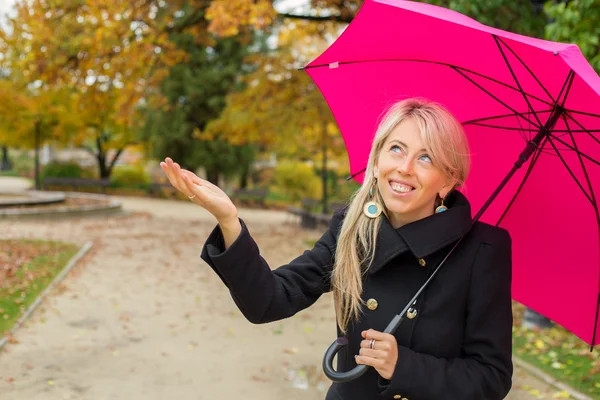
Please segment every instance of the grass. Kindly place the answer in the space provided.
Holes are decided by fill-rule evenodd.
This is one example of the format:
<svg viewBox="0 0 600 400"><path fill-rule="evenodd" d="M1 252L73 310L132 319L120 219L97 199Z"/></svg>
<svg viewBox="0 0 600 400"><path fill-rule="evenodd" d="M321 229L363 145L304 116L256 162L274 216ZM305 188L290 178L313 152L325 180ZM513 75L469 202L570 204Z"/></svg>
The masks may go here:
<svg viewBox="0 0 600 400"><path fill-rule="evenodd" d="M0 171L0 176L9 177L19 177L21 176L18 171L12 170L8 170L10 171Z"/></svg>
<svg viewBox="0 0 600 400"><path fill-rule="evenodd" d="M31 240L0 240L0 335L9 332L28 306L33 303L39 294L48 286L67 263L71 257L77 253L78 247L73 244L49 241Z"/></svg>
<svg viewBox="0 0 600 400"><path fill-rule="evenodd" d="M538 368L554 378L595 399L600 399L600 354L597 348L591 353L589 345L559 325L555 325L551 329L539 330L531 330L521 327L520 316L524 307L516 302L514 308L517 320L513 329L513 353L521 359Z"/></svg>

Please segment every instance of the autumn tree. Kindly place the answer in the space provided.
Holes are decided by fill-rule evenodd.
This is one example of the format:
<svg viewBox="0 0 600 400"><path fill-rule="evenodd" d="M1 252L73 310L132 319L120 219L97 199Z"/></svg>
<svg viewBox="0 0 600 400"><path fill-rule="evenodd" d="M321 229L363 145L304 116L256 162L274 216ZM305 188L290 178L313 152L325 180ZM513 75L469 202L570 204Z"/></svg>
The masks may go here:
<svg viewBox="0 0 600 400"><path fill-rule="evenodd" d="M197 31L204 20L200 10L188 7L175 19L170 39L179 49L188 55L187 60L171 67L169 76L162 81L160 89L167 103L157 107L147 107L146 122L140 135L151 144L153 155L158 158L169 156L179 161L187 168L195 169L202 166L205 170L209 181L218 183L221 176L231 177L235 173L242 173L242 177L247 177L248 166L254 157L253 146L232 144L223 139L224 132L217 132L213 137L206 139L198 137L197 133L202 131L209 122L219 116L225 105L225 96L239 84L239 77L250 70L252 66L243 61L250 51L260 51L260 42L250 30L228 38L217 40L206 32L198 38L184 28L192 21Z"/></svg>
<svg viewBox="0 0 600 400"><path fill-rule="evenodd" d="M343 142L330 111L321 94L308 75L298 69L319 51L325 48L327 44L313 29L318 27L306 21L296 21L277 27L278 46L270 52L252 55L248 60L257 66L256 70L243 78L245 90L231 93L227 99L227 106L218 120L211 122L199 136L207 140L213 138L216 132L227 132L226 140L233 144L252 144L271 149L281 155L316 161L320 164L323 188L323 208L327 210L328 176L328 160L333 159L347 161Z"/></svg>
<svg viewBox="0 0 600 400"><path fill-rule="evenodd" d="M138 107L155 95L152 90L165 75L169 67L184 57L167 38L173 9L165 2L103 0L74 2L69 0L22 0L16 3L16 15L9 20L10 33L4 32L0 40L1 45L10 62L9 69L22 72L25 83L36 85L41 92L50 92L67 89L77 96L69 112L80 118L80 130L74 141L91 151L96 157L100 177L105 178L110 175L112 168L125 147L134 142L134 132L140 121ZM115 152L111 160L107 155L111 149Z"/></svg>

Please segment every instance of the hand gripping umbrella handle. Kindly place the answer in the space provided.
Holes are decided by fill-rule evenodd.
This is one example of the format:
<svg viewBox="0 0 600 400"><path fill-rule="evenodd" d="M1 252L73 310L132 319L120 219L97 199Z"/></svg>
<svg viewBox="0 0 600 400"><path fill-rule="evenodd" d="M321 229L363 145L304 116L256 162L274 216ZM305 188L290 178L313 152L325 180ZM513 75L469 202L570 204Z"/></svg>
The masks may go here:
<svg viewBox="0 0 600 400"><path fill-rule="evenodd" d="M334 382L339 383L347 382L355 379L363 375L367 370L367 365L359 365L347 372L338 372L333 369L333 360L335 356L342 348L348 344L348 339L345 337L340 337L329 347L324 356L323 363L323 369L326 376ZM417 299L429 284L446 261L462 241L466 234L459 239L414 296L407 304L400 314L395 315L386 328L382 333L388 333L393 335L402 322L409 308L416 303ZM475 218L479 219L480 214Z"/></svg>
<svg viewBox="0 0 600 400"><path fill-rule="evenodd" d="M351 370L346 372L338 372L333 369L333 360L335 356L342 348L348 344L348 339L345 337L340 337L330 345L324 356L323 363L323 369L326 376L334 382L341 383L347 382L355 379L363 375L367 370L369 366L362 364L363 365L358 365ZM383 333L393 333L398 327L403 320L402 316L405 315L405 310L403 313L394 317Z"/></svg>

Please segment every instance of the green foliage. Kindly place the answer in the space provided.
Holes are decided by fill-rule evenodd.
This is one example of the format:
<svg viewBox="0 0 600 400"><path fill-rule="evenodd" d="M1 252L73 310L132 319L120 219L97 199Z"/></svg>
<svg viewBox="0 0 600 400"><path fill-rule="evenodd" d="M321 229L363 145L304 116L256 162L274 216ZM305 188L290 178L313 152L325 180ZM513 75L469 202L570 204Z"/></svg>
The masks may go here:
<svg viewBox="0 0 600 400"><path fill-rule="evenodd" d="M169 156L185 168L193 170L204 168L210 181L218 181L221 175L228 177L247 171L255 153L245 146L232 146L224 139L228 132L222 131L215 137L208 140L197 137L209 122L219 116L225 105L225 96L238 85L238 77L250 66L244 65L244 59L249 51L249 46L241 43L235 38L216 40L210 45L199 43L197 39L188 33L172 34L171 40L175 42L178 48L188 53L189 59L172 67L169 76L161 83L161 91L169 105L155 110L148 109L146 123L140 133L141 139L151 142L151 155L159 159Z"/></svg>
<svg viewBox="0 0 600 400"><path fill-rule="evenodd" d="M74 162L60 162L54 161L47 164L43 169L41 173L41 179L48 177L75 178L88 178L92 177L92 173L78 164Z"/></svg>
<svg viewBox="0 0 600 400"><path fill-rule="evenodd" d="M33 176L34 164L34 159L28 156L27 152L21 152L12 156L13 170L15 171L21 176Z"/></svg>
<svg viewBox="0 0 600 400"><path fill-rule="evenodd" d="M486 25L505 30L521 34L542 38L544 34L544 27L547 21L543 12L536 8L532 0L426 0L425 2L446 7L466 15Z"/></svg>
<svg viewBox="0 0 600 400"><path fill-rule="evenodd" d="M600 23L600 0L574 0L566 3L562 2L558 3L547 2L545 9L552 22L546 26L546 38L550 40L577 44L596 71L600 73Z"/></svg>
<svg viewBox="0 0 600 400"><path fill-rule="evenodd" d="M313 167L307 165L303 163L289 161L285 161L279 163L275 169L274 177L275 183L280 190L292 201L296 202L304 198L308 198L317 199L321 198L322 194L321 180L314 172Z"/></svg>
<svg viewBox="0 0 600 400"><path fill-rule="evenodd" d="M135 187L142 188L146 186L150 183L150 179L149 175L142 166L118 166L114 168L110 178L111 186L122 187Z"/></svg>

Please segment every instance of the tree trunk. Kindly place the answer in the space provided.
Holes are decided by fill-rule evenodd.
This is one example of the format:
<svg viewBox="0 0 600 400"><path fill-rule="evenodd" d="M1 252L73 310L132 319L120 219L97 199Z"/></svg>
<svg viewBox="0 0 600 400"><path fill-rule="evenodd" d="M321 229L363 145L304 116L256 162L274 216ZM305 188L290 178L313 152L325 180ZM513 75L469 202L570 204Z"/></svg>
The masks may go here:
<svg viewBox="0 0 600 400"><path fill-rule="evenodd" d="M208 168L206 169L207 179L208 181L218 186L219 184L220 173L219 173L218 169Z"/></svg>
<svg viewBox="0 0 600 400"><path fill-rule="evenodd" d="M34 172L35 190L41 190L40 177L39 155L39 151L41 143L41 122L36 120L35 127L35 152L34 150L35 155L34 160Z"/></svg>
<svg viewBox="0 0 600 400"><path fill-rule="evenodd" d="M247 189L248 185L249 171L246 167L242 172L240 178L240 185L239 183L240 188L245 189Z"/></svg>
<svg viewBox="0 0 600 400"><path fill-rule="evenodd" d="M2 163L0 167L0 170L7 171L12 169L12 164L9 157L8 151L8 147L6 146L2 146Z"/></svg>
<svg viewBox="0 0 600 400"><path fill-rule="evenodd" d="M327 215L328 211L328 200L327 169L327 128L326 123L323 123L322 130L321 150L322 152L322 185L323 189L322 206L322 212Z"/></svg>

